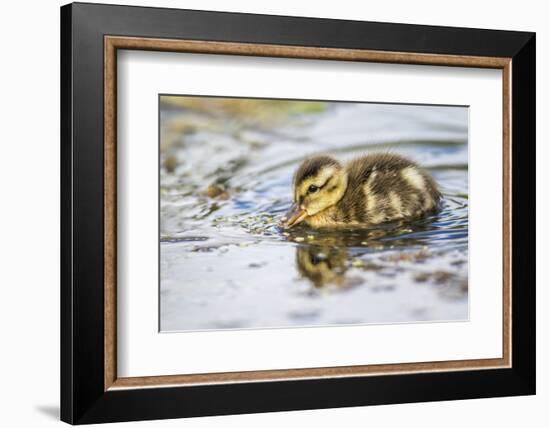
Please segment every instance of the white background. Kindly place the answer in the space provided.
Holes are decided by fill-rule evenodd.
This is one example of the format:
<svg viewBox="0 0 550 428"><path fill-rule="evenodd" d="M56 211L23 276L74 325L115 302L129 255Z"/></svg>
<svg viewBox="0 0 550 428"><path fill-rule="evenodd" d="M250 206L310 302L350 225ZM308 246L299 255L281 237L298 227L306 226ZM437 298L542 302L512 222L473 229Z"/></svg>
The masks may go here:
<svg viewBox="0 0 550 428"><path fill-rule="evenodd" d="M0 215L0 239L2 254L0 312L2 331L0 414L3 426L40 427L58 425L59 358L59 84L59 1L5 2L0 15L2 39L0 150L0 185L2 200ZM543 222L550 209L547 189L542 183L550 183L550 169L544 167L550 157L548 118L549 75L550 30L544 2L525 0L521 2L490 1L484 2L466 0L444 5L439 1L358 2L351 0L332 2L281 0L271 2L195 0L183 1L149 1L126 1L135 4L322 17L537 31L537 81L538 201L538 275L537 333L538 347L538 396L525 397L309 411L137 423L123 426L196 427L227 427L332 426L437 427L498 426L502 428L527 425L531 427L548 426L550 398L550 369L548 365L550 346L550 319L547 308L550 252L545 244L550 240L548 224Z"/></svg>
<svg viewBox="0 0 550 428"><path fill-rule="evenodd" d="M485 254L502 254L502 172L501 163L486 169L486 159L502 159L502 72L498 70L392 64L350 63L287 59L232 57L159 52L124 51L118 54L117 118L118 122L118 236L118 374L122 377L294 368L493 358L502 357L502 263L497 257L489 266L485 260ZM469 322L442 322L334 327L175 333L158 335L158 204L158 93L225 95L311 99L469 105L469 177L470 181L469 204L470 259L469 268ZM222 66L224 79L218 79Z"/></svg>

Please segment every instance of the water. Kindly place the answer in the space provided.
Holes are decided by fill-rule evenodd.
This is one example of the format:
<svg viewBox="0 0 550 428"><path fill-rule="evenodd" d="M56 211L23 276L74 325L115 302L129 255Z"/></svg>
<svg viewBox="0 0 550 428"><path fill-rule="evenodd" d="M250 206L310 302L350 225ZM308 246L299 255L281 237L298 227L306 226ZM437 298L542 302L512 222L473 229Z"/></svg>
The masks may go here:
<svg viewBox="0 0 550 428"><path fill-rule="evenodd" d="M171 97L161 99L160 211L161 331L239 328L262 328L354 324L467 320L468 316L468 113L467 108L345 103L303 103L197 98ZM343 160L359 154L388 150L408 156L429 170L438 183L444 196L441 210L434 215L412 222L393 223L365 230L319 231L300 225L285 233L277 224L290 205L292 174L305 156L326 151Z"/></svg>

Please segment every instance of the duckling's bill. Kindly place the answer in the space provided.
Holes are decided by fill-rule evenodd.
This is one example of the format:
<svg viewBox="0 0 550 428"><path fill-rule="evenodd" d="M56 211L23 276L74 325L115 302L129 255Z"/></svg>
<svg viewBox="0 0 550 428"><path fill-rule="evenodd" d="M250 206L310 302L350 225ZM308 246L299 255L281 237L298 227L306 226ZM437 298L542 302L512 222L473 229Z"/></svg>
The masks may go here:
<svg viewBox="0 0 550 428"><path fill-rule="evenodd" d="M283 219L282 225L284 229L289 229L304 220L308 215L306 210L302 208L298 203L294 203L286 214Z"/></svg>

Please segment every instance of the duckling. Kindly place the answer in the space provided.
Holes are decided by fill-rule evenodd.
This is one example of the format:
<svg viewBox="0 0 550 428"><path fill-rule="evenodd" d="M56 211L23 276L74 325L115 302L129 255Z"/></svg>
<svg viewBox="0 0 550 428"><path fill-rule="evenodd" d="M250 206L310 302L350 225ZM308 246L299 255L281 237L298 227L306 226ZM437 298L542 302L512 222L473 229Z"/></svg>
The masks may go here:
<svg viewBox="0 0 550 428"><path fill-rule="evenodd" d="M293 205L283 220L283 227L287 229L304 222L313 228L348 227L366 227L386 222L420 217L437 209L441 196L434 179L424 170L410 160L400 155L389 153L378 153L359 157L344 165L332 157L324 155L315 156L304 160L295 173L293 181Z"/></svg>

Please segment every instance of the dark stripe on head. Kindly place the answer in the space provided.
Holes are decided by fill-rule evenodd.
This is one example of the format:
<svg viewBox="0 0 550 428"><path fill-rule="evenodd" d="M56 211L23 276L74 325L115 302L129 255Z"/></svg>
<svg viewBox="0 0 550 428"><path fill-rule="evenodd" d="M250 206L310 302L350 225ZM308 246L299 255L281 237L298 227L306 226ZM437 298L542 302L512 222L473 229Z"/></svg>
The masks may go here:
<svg viewBox="0 0 550 428"><path fill-rule="evenodd" d="M307 159L302 162L295 175L295 184L299 184L308 178L316 176L323 167L328 166L333 166L340 167L340 163L332 158L328 156L317 156Z"/></svg>

